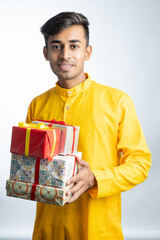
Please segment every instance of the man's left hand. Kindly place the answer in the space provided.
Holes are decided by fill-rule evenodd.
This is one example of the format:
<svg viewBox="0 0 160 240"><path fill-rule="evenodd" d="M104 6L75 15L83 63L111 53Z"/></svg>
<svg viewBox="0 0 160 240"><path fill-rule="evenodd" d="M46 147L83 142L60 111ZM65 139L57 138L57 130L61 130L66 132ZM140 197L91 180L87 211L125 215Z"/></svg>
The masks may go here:
<svg viewBox="0 0 160 240"><path fill-rule="evenodd" d="M92 171L90 170L89 163L79 158L77 158L77 163L80 165L80 169L78 173L70 179L67 181L67 185L74 184L74 186L70 189L68 190L67 195L72 195L72 196L67 203L70 203L76 200L85 192L89 189L97 185L96 179Z"/></svg>

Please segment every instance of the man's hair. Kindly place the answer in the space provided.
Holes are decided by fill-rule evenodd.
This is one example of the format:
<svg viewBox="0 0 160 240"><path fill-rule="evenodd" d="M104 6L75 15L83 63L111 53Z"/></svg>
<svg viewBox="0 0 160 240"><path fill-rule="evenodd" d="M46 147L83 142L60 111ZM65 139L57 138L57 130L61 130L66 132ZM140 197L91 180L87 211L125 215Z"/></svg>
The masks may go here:
<svg viewBox="0 0 160 240"><path fill-rule="evenodd" d="M66 28L75 25L79 25L83 26L84 32L84 36L86 40L87 44L86 44L88 47L89 43L89 22L88 20L83 14L74 12L62 12L48 20L44 25L40 28L41 32L44 36L46 47L48 47L48 40L49 36L51 36L55 35L59 33Z"/></svg>

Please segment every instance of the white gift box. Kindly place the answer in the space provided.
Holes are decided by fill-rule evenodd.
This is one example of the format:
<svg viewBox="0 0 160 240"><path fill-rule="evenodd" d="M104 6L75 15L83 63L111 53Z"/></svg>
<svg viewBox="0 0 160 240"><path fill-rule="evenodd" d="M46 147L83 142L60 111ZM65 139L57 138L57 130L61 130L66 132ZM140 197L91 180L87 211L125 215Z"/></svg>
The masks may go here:
<svg viewBox="0 0 160 240"><path fill-rule="evenodd" d="M58 122L56 124L51 122L36 120L31 122L36 124L40 123L44 123L47 127L48 126L52 128L60 129L61 131L61 136L60 149L59 153L64 155L69 154L76 152L77 152L78 143L79 133L80 127L76 126L66 125L57 124Z"/></svg>

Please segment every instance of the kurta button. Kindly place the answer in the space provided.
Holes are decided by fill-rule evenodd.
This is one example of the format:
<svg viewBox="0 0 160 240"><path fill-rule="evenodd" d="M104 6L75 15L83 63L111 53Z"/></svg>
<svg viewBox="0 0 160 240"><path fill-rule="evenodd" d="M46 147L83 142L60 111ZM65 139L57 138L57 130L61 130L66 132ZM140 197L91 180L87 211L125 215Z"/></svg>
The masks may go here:
<svg viewBox="0 0 160 240"><path fill-rule="evenodd" d="M71 94L71 91L68 91L68 94Z"/></svg>
<svg viewBox="0 0 160 240"><path fill-rule="evenodd" d="M66 108L68 111L69 107L69 106L67 106Z"/></svg>

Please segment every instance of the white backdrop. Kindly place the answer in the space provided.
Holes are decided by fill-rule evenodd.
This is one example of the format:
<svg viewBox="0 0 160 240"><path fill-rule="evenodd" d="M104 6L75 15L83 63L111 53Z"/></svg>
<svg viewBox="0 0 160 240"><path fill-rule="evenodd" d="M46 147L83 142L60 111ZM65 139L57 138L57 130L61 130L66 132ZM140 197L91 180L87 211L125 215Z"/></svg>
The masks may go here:
<svg viewBox="0 0 160 240"><path fill-rule="evenodd" d="M133 189L122 194L122 225L125 239L160 239L160 189L159 184L160 180L159 173L160 166L159 155L160 133L160 114L159 109L160 97L159 93L160 87L160 72L159 68L160 62L160 0L84 0L78 1L72 0L62 1L48 0L0 0L0 106L1 120L0 139L0 154L1 152L0 165L0 239L20 239L31 240L32 233L35 215L35 202L6 197L5 186L5 181L9 178L10 164L10 146L11 130L12 126L25 119L28 106L33 97L54 86L56 78L52 73L48 64L44 59L42 54L42 50L44 43L43 38L39 31L44 22L54 15L62 11L74 11L81 12L88 17L91 24L90 28L91 44L93 47L93 54L91 60L86 63L85 71L90 73L91 78L103 84L118 88L128 93L133 99L147 142L152 153L152 166L147 180Z"/></svg>

